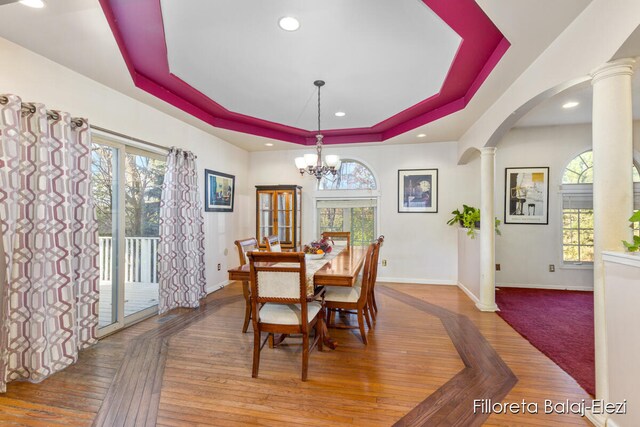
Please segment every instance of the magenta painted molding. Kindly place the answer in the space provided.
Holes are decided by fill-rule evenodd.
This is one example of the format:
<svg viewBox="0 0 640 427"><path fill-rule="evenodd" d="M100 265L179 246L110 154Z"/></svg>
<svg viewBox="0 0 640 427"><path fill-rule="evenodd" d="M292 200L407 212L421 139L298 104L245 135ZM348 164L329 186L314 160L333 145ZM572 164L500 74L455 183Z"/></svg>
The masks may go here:
<svg viewBox="0 0 640 427"><path fill-rule="evenodd" d="M99 0L135 85L139 88L205 122L216 127L304 145L315 145L315 132L297 128L229 111L170 72L168 62L160 0ZM461 37L462 41L439 93L428 98L369 128L323 130L324 142L328 144L338 144L383 141L463 109L471 99L511 45L484 13L474 0L422 0Z"/></svg>

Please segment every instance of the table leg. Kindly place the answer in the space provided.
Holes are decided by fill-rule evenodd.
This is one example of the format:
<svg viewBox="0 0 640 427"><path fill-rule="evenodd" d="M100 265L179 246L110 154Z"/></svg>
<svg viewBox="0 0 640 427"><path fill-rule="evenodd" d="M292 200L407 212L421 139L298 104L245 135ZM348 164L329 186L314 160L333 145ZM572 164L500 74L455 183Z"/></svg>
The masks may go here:
<svg viewBox="0 0 640 427"><path fill-rule="evenodd" d="M322 337L324 345L325 345L331 349L334 350L338 347L338 342L332 339L329 334L327 324L325 320L325 312L326 308L323 307L319 320L322 324L321 328L323 337Z"/></svg>

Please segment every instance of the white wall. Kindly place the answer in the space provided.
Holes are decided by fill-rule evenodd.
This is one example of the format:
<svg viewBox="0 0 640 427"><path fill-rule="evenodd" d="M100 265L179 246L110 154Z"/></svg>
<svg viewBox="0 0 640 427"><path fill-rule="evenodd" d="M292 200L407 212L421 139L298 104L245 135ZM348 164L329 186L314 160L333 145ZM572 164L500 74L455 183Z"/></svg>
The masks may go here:
<svg viewBox="0 0 640 427"><path fill-rule="evenodd" d="M73 116L86 117L92 124L168 147L173 145L193 151L198 157L197 163L200 176L199 185L203 185L205 168L236 175L235 209L233 213L204 213L207 287L210 289L227 281L227 267L237 266L237 256L232 242L242 236L253 235L253 230L249 225L249 200L254 191L249 191L247 180L249 157L247 152L220 139L81 75L0 37L0 93L11 93L19 96L25 101L45 103L47 108L71 112ZM222 264L220 272L216 268L218 262ZM204 198L204 189L200 187L200 191ZM228 248L228 255L223 254Z"/></svg>
<svg viewBox="0 0 640 427"><path fill-rule="evenodd" d="M349 158L361 161L371 168L377 178L379 187L379 219L378 234L385 234L385 244L382 249L380 258L388 261L387 267L379 267L379 279L422 283L457 284L457 237L456 228L446 225L450 212L461 204L467 195L475 191L477 177L467 177L472 173L476 173L477 165L456 166L457 147L455 142L405 145L383 145L355 146L335 148L329 146L324 149L324 154L338 154L343 158ZM320 193L316 189L316 179L311 177L301 178L294 164L294 158L303 154L313 152L314 146L299 150L291 151L251 152L250 157L250 186L274 184L297 184L303 186L303 242L308 242L317 238L315 219L314 198ZM439 213L397 213L397 179L398 169L412 169L417 168L439 168ZM255 208L255 200L251 200L251 209Z"/></svg>
<svg viewBox="0 0 640 427"><path fill-rule="evenodd" d="M529 167L550 166L549 225L523 225L501 224L502 236L496 239L496 263L501 263L501 271L496 272L497 286L505 285L560 288L565 289L593 289L593 268L585 266L581 267L569 266L563 267L562 262L561 198L559 192L563 172L567 163L577 155L592 148L591 124L578 125L518 128L513 129L498 143L496 157L496 212L499 219L504 220L505 167ZM640 122L636 122L634 128L634 144L636 151L640 152ZM553 273L549 272L549 264L554 264L557 270Z"/></svg>

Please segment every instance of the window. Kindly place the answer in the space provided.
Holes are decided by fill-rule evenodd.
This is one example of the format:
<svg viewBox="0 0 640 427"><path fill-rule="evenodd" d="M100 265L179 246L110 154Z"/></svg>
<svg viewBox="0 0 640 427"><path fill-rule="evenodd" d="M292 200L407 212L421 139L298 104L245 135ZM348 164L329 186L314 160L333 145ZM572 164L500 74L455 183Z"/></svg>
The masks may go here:
<svg viewBox="0 0 640 427"><path fill-rule="evenodd" d="M326 231L351 231L351 244L355 246L364 246L369 244L377 238L376 234L377 200L369 198L355 198L357 199L339 200L317 200L318 235Z"/></svg>
<svg viewBox="0 0 640 427"><path fill-rule="evenodd" d="M366 166L359 162L354 160L343 160L338 173L334 176L330 176L322 178L319 183L319 190L372 190L377 188L375 179L372 173Z"/></svg>
<svg viewBox="0 0 640 427"><path fill-rule="evenodd" d="M326 231L351 231L351 245L361 246L368 245L377 237L377 200L372 191L377 189L376 179L370 169L358 161L344 159L336 176L323 177L318 184L318 190L336 197L330 198L322 198L317 200L317 221L318 235ZM337 191L332 193L332 189Z"/></svg>
<svg viewBox="0 0 640 427"><path fill-rule="evenodd" d="M567 264L574 264L593 263L594 254L593 211L593 155L592 151L586 151L570 161L564 171L562 179L562 236L563 262ZM640 208L640 179L640 173L634 164L633 169L633 181L636 189L635 200L635 209Z"/></svg>

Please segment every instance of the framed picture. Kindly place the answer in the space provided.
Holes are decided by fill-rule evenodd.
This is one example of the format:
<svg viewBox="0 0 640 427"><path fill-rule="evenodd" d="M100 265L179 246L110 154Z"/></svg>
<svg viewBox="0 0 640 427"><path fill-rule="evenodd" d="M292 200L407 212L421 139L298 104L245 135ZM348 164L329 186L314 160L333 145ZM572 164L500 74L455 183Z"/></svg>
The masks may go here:
<svg viewBox="0 0 640 427"><path fill-rule="evenodd" d="M528 168L521 167L517 168L505 168L505 224L529 224L544 225L548 224L549 200L549 167L534 167Z"/></svg>
<svg viewBox="0 0 640 427"><path fill-rule="evenodd" d="M233 212L235 185L235 176L205 169L205 211L212 212Z"/></svg>
<svg viewBox="0 0 640 427"><path fill-rule="evenodd" d="M398 171L398 213L438 213L438 169L406 169Z"/></svg>

